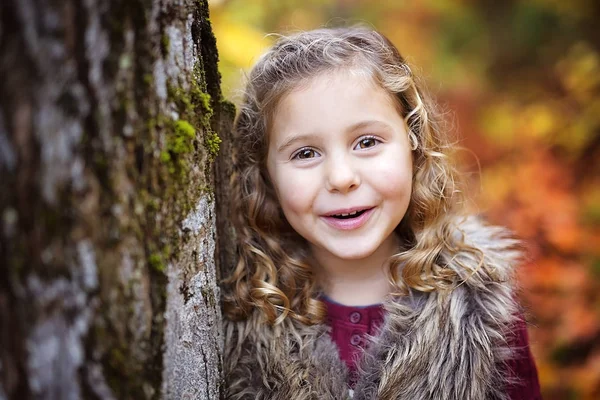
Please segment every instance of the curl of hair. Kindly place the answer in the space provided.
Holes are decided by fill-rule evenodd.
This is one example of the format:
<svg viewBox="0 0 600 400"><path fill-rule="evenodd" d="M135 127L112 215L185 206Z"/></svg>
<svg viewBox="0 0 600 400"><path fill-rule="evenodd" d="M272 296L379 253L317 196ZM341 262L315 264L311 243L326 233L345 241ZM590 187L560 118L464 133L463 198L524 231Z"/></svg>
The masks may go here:
<svg viewBox="0 0 600 400"><path fill-rule="evenodd" d="M461 196L457 181L458 174L449 159L451 148L441 114L427 95L408 65L391 42L377 31L359 27L347 28L319 29L281 38L256 64L249 75L244 98L235 122L234 153L234 173L232 177L232 194L234 201L232 215L238 238L239 260L232 275L224 281L230 288L225 297L224 312L231 319L245 319L257 308L268 323L278 324L288 316L305 324L321 323L325 315L324 305L315 298L318 289L304 241L288 224L280 209L266 166L269 131L272 118L281 99L292 90L320 74L340 71L363 72L390 93L406 123L413 152L413 167L412 194L408 211L396 230L403 244L403 251L393 256L389 263L389 277L399 296L413 289L426 292L453 289L461 280L456 271L448 267L443 256L467 252L483 261L483 254L477 249L455 239L453 223L460 212Z"/></svg>

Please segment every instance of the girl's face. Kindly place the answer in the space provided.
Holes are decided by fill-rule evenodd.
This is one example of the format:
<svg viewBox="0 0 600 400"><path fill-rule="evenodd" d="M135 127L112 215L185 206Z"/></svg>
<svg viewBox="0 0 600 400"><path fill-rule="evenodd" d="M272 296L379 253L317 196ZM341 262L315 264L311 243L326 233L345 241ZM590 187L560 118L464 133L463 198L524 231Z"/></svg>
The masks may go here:
<svg viewBox="0 0 600 400"><path fill-rule="evenodd" d="M287 94L278 105L270 131L267 167L285 217L293 228L310 243L311 249L317 258L356 260L367 258L379 249L396 248L390 243L395 243L393 232L406 213L411 195L412 169L412 157L405 123L389 94L363 74L343 73L323 74Z"/></svg>

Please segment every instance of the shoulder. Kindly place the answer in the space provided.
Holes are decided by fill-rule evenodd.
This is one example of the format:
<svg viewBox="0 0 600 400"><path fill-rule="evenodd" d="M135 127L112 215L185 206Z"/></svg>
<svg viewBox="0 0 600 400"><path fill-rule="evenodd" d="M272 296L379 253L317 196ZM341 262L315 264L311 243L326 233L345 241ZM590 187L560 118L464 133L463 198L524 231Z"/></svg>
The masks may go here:
<svg viewBox="0 0 600 400"><path fill-rule="evenodd" d="M519 263L523 261L522 244L516 239L511 231L503 227L489 225L482 219L475 215L455 220L454 239L476 249L480 254L479 259L468 252L458 252L455 256L454 268L466 264L471 267L477 264L478 268L468 275L469 279L465 281L470 290L486 307L486 312L490 312L498 317L504 315L504 346L499 343L499 348L506 346L507 353L502 357L506 366L507 395L509 400L540 400L541 395L536 366L530 348L527 324L515 292L514 272Z"/></svg>
<svg viewBox="0 0 600 400"><path fill-rule="evenodd" d="M445 256L449 267L455 270L467 284L477 285L487 281L500 282L507 282L512 281L515 268L522 259L521 242L516 239L511 231L504 227L489 225L479 216L472 215L463 217L456 217L451 226L451 248L455 249L454 253L447 252Z"/></svg>
<svg viewBox="0 0 600 400"><path fill-rule="evenodd" d="M478 318L488 324L487 329L495 331L499 340L496 344L498 359L504 361L511 358L511 344L508 339L513 331L522 334L523 330L515 330L515 327L522 328L521 308L517 301L515 271L522 259L521 244L508 229L487 224L483 219L477 216L456 218L452 223L448 253L441 254L447 267L455 271L460 278L455 287L447 296L448 304L465 310L463 322L473 323L472 318Z"/></svg>
<svg viewBox="0 0 600 400"><path fill-rule="evenodd" d="M254 356L260 356L263 351L277 360L277 355L281 355L291 349L296 349L300 346L302 350L316 346L320 338L327 334L329 328L324 324L320 324L309 326L288 318L276 325L269 324L263 320L257 311L244 320L235 321L225 318L223 320L223 327L225 346L225 353L237 353L252 352Z"/></svg>
<svg viewBox="0 0 600 400"><path fill-rule="evenodd" d="M306 326L289 318L284 319L281 323L274 325L268 323L263 320L258 312L255 312L246 319L241 321L234 321L224 318L223 326L224 338L224 358L226 362L225 368L229 367L233 370L238 369L240 365L256 365L267 366L282 365L291 359L292 354L300 358L305 357L320 346L320 339L327 334L327 326L322 324L310 326Z"/></svg>

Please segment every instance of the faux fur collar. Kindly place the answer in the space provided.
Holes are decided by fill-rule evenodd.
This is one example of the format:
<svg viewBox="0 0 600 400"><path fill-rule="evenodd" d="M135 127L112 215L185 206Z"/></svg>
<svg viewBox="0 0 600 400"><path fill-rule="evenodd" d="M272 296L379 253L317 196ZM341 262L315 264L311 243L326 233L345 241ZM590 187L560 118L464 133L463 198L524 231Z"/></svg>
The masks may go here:
<svg viewBox="0 0 600 400"><path fill-rule="evenodd" d="M466 281L449 294L417 293L385 303L387 314L379 335L374 337L359 363L360 377L354 391L353 400L379 399L384 400L461 400L504 399L508 376L503 365L512 355L506 339L518 313L510 284L512 267L518 255L514 248L516 243L500 228L485 226L473 217L457 224L457 240L464 236L465 241L483 252L485 268L479 267L479 260L463 255L447 260L448 267L457 270ZM274 399L279 400L348 399L351 395L347 385L347 368L338 356L337 349L330 339L326 325L307 326L288 320L276 327L265 325L256 315L243 322L225 321L225 350L224 355L225 397L229 399Z"/></svg>

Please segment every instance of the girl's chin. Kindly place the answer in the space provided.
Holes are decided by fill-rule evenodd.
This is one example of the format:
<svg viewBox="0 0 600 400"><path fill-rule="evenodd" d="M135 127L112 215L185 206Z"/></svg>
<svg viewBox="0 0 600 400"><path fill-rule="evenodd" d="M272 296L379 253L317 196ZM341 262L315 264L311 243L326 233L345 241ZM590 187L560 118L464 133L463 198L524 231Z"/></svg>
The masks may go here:
<svg viewBox="0 0 600 400"><path fill-rule="evenodd" d="M397 238L392 232L385 240L375 236L362 238L362 240L339 240L341 241L332 240L316 244L314 242L311 247L313 253L317 258L353 261L365 260L366 263L370 258L374 257L378 260L384 258L394 255L399 249Z"/></svg>
<svg viewBox="0 0 600 400"><path fill-rule="evenodd" d="M378 247L367 246L363 247L354 245L355 246L325 247L320 247L317 249L313 248L313 252L319 253L324 256L328 258L330 257L342 260L353 261L366 259L373 255L376 251Z"/></svg>
<svg viewBox="0 0 600 400"><path fill-rule="evenodd" d="M332 254L334 255L338 258L344 260L350 261L363 260L368 258L376 251L369 251L357 252L354 248L353 252L342 252L338 254Z"/></svg>

